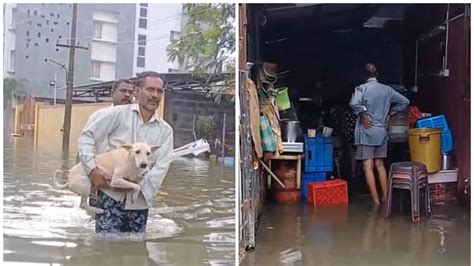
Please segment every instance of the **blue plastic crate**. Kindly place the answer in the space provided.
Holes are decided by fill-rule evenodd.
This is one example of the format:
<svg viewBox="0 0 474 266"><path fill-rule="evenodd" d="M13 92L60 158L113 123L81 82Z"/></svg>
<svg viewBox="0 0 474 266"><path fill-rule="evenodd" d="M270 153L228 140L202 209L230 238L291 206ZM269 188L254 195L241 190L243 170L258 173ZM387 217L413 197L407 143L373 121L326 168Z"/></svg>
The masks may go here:
<svg viewBox="0 0 474 266"><path fill-rule="evenodd" d="M326 181L327 177L327 172L305 172L304 174L303 172L303 177L301 190L303 199L305 200L307 199L308 187L308 183L315 182L321 182Z"/></svg>
<svg viewBox="0 0 474 266"><path fill-rule="evenodd" d="M333 169L333 146L331 138L327 137L319 137L311 138L305 137L305 172L331 172Z"/></svg>
<svg viewBox="0 0 474 266"><path fill-rule="evenodd" d="M447 122L447 121L444 115L441 115L437 116L420 119L417 122L417 127L420 128L438 128L444 131L445 130L449 130L449 128Z"/></svg>
<svg viewBox="0 0 474 266"><path fill-rule="evenodd" d="M438 128L442 130L441 144L442 146L441 148L443 153L445 153L449 152L453 150L453 140L452 133L447 123L447 121L444 115L440 115L434 117L424 118L417 121L417 127L420 128Z"/></svg>

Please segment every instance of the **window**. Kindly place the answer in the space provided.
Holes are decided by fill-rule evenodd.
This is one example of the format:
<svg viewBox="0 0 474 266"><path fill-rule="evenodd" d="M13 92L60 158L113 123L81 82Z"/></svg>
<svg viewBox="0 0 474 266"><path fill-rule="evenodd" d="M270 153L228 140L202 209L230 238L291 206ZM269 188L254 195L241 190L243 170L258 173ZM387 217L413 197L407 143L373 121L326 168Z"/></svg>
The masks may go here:
<svg viewBox="0 0 474 266"><path fill-rule="evenodd" d="M34 13L34 16L37 16L37 11L35 9Z"/></svg>
<svg viewBox="0 0 474 266"><path fill-rule="evenodd" d="M143 7L148 7L148 4L144 3L140 3L140 6Z"/></svg>
<svg viewBox="0 0 474 266"><path fill-rule="evenodd" d="M146 35L140 35L139 33L138 38L138 45L146 45Z"/></svg>
<svg viewBox="0 0 474 266"><path fill-rule="evenodd" d="M10 28L13 29L15 29L16 19L16 14L17 10L14 6L11 10L10 24Z"/></svg>
<svg viewBox="0 0 474 266"><path fill-rule="evenodd" d="M147 9L145 8L140 8L140 17L142 17L146 18L147 16Z"/></svg>
<svg viewBox="0 0 474 266"><path fill-rule="evenodd" d="M103 23L98 21L94 21L93 24L94 22L94 38L101 39L102 37L102 31Z"/></svg>
<svg viewBox="0 0 474 266"><path fill-rule="evenodd" d="M30 18L31 14L30 10L28 8L27 13L27 17Z"/></svg>
<svg viewBox="0 0 474 266"><path fill-rule="evenodd" d="M146 29L147 27L147 19L143 18L140 18L139 21L139 28Z"/></svg>
<svg viewBox="0 0 474 266"><path fill-rule="evenodd" d="M26 36L29 37L29 31L26 31Z"/></svg>
<svg viewBox="0 0 474 266"><path fill-rule="evenodd" d="M143 57L137 57L137 67L145 67L145 58Z"/></svg>
<svg viewBox="0 0 474 266"><path fill-rule="evenodd" d="M57 18L60 18L60 14L57 14Z"/></svg>
<svg viewBox="0 0 474 266"><path fill-rule="evenodd" d="M138 49L138 55L141 56L145 56L145 46L139 46Z"/></svg>
<svg viewBox="0 0 474 266"><path fill-rule="evenodd" d="M52 13L49 14L51 15L49 16L54 17L54 14Z"/></svg>
<svg viewBox="0 0 474 266"><path fill-rule="evenodd" d="M168 71L170 73L176 73L180 72L179 69L169 68Z"/></svg>
<svg viewBox="0 0 474 266"><path fill-rule="evenodd" d="M45 41L47 43L49 43L49 38L46 38Z"/></svg>
<svg viewBox="0 0 474 266"><path fill-rule="evenodd" d="M100 79L100 69L101 65L100 61L92 61L92 78Z"/></svg>
<svg viewBox="0 0 474 266"><path fill-rule="evenodd" d="M46 20L46 25L49 25L49 20Z"/></svg>
<svg viewBox="0 0 474 266"><path fill-rule="evenodd" d="M39 31L37 34L38 39L39 38L41 38L41 33Z"/></svg>
<svg viewBox="0 0 474 266"><path fill-rule="evenodd" d="M43 25L41 23L37 23L37 27L41 27Z"/></svg>
<svg viewBox="0 0 474 266"><path fill-rule="evenodd" d="M8 67L8 71L10 72L14 72L15 70L15 50L10 50L10 55Z"/></svg>

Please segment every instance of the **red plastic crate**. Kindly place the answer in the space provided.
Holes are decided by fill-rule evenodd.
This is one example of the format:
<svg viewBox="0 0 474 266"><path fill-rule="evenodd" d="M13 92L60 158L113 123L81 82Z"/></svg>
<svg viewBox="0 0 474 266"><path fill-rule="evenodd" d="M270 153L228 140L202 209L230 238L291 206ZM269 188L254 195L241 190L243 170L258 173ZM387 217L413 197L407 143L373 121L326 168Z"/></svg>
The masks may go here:
<svg viewBox="0 0 474 266"><path fill-rule="evenodd" d="M348 204L348 191L347 182L341 179L335 179L323 182L313 182L308 184L309 188L308 194L308 199L310 203L314 206L318 205L337 204Z"/></svg>

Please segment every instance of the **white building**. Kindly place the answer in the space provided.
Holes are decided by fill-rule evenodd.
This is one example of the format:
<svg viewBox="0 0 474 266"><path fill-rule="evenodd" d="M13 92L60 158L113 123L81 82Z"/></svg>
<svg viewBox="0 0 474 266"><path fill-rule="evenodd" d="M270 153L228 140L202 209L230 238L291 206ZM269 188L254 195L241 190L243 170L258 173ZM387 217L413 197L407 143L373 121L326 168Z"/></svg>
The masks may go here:
<svg viewBox="0 0 474 266"><path fill-rule="evenodd" d="M16 39L15 41L16 33L16 4L3 4L3 14L4 18L3 29L3 78L14 78L15 70L15 47Z"/></svg>
<svg viewBox="0 0 474 266"><path fill-rule="evenodd" d="M134 73L141 72L147 70L152 70L160 73L177 72L182 70L177 62L169 62L166 50L172 39L180 35L183 27L183 4L137 4L136 26L137 32L136 44L134 53L136 59L134 69Z"/></svg>
<svg viewBox="0 0 474 266"><path fill-rule="evenodd" d="M86 4L78 4L78 11L76 31L76 44L87 49L76 49L74 72L74 86L132 77L138 72L155 71L160 73L177 72L183 69L175 62L168 62L167 47L173 38L181 33L183 21L183 4ZM68 66L69 49L56 44L69 45L71 28L72 4L4 4L4 76L25 81L26 90L36 97L52 98L55 90L50 84L57 84L57 98L64 98L65 71L51 62L55 61Z"/></svg>

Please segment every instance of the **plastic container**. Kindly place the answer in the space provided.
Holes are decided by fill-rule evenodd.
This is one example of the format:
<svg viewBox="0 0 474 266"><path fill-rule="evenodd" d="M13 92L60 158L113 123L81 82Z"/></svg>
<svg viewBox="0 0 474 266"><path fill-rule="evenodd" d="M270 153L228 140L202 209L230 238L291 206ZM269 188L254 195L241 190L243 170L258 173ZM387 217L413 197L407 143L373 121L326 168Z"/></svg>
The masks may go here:
<svg viewBox="0 0 474 266"><path fill-rule="evenodd" d="M305 172L329 172L333 170L333 148L332 139L327 137L321 137L311 138L305 137Z"/></svg>
<svg viewBox="0 0 474 266"><path fill-rule="evenodd" d="M272 191L273 200L278 203L297 203L301 201L301 196L300 191L295 189L279 190L276 189Z"/></svg>
<svg viewBox="0 0 474 266"><path fill-rule="evenodd" d="M279 111L284 111L291 108L291 105L288 93L288 88L286 87L282 87L281 89L280 87L276 97L276 101Z"/></svg>
<svg viewBox="0 0 474 266"><path fill-rule="evenodd" d="M321 182L317 182L309 183L308 187L309 191L308 197L310 203L314 206L320 205L337 204L348 204L348 191L347 182L341 179L335 179L329 181Z"/></svg>
<svg viewBox="0 0 474 266"><path fill-rule="evenodd" d="M326 181L327 177L327 172L308 172L303 174L303 178L302 183L303 183L301 189L302 198L305 200L309 199L308 198L308 184L314 182L322 182Z"/></svg>
<svg viewBox="0 0 474 266"><path fill-rule="evenodd" d="M441 168L441 130L436 128L418 128L416 129L410 129L408 139L410 151L411 161L414 162L419 162L425 164L427 169L427 172L430 173L438 172Z"/></svg>
<svg viewBox="0 0 474 266"><path fill-rule="evenodd" d="M418 120L416 124L418 128L437 128L442 130L442 139L441 143L442 147L441 149L443 153L447 153L453 150L453 140L452 133L449 127L446 119L444 115L441 115L437 116L425 118Z"/></svg>

